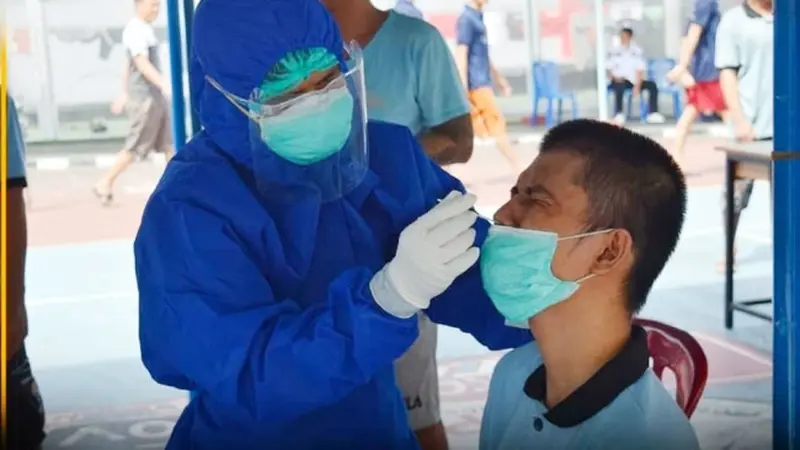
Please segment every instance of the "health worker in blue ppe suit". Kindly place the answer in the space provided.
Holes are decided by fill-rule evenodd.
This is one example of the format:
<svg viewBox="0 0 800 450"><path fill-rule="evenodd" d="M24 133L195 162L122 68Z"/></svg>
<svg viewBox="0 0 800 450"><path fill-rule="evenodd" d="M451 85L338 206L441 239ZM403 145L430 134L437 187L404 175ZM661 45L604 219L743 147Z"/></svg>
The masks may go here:
<svg viewBox="0 0 800 450"><path fill-rule="evenodd" d="M528 331L509 328L483 291L477 260L488 224L473 213L474 196L462 194L463 187L426 157L406 127L367 122L361 50L344 44L334 22L317 0L202 0L196 11L190 83L203 128L171 161L147 205L135 243L136 272L140 298L140 344L144 364L157 382L196 393L176 424L167 449L418 449L408 423L405 405L396 386L392 364L417 338L416 312L423 310L436 322L460 328L494 350L530 342Z"/></svg>

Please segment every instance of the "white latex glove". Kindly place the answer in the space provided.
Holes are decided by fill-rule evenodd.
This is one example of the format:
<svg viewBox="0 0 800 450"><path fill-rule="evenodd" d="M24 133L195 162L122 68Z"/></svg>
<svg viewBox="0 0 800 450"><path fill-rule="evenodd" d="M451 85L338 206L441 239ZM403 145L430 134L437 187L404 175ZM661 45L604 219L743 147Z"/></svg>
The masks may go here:
<svg viewBox="0 0 800 450"><path fill-rule="evenodd" d="M442 201L428 212L406 227L400 235L396 256L374 276L370 283L370 289L377 304L389 313L397 317L406 318L429 306L432 299L445 291L455 279L475 264L479 256L479 249L473 246L476 233L472 227L478 215L472 209L476 201L476 196L453 191Z"/></svg>

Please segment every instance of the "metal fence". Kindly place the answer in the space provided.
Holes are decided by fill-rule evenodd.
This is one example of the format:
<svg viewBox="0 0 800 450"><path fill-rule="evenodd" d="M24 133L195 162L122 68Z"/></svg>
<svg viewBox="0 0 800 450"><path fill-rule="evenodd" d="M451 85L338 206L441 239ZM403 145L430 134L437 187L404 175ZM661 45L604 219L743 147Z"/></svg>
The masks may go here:
<svg viewBox="0 0 800 450"><path fill-rule="evenodd" d="M125 55L121 42L122 29L133 14L133 0L8 0L7 5L7 20L10 45L9 84L23 112L28 141L80 140L123 136L128 126L126 118L112 116L108 106L120 91ZM562 88L578 92L581 116L594 116L597 110L596 47L595 13L592 0L491 0L485 15L492 57L498 69L508 77L516 93L500 102L508 116L517 117L530 113L531 80L530 69L532 59L550 60L559 63ZM692 0L605 0L604 5L604 29L601 34L609 46L613 43L621 24L630 24L635 31L635 39L649 57L676 57ZM463 0L417 0L417 5L451 45L455 45L456 20L464 7ZM166 18L163 12L154 26L162 44L162 69L169 71L167 52ZM373 0L379 7L390 8L395 0ZM722 0L723 8L738 4L737 0Z"/></svg>

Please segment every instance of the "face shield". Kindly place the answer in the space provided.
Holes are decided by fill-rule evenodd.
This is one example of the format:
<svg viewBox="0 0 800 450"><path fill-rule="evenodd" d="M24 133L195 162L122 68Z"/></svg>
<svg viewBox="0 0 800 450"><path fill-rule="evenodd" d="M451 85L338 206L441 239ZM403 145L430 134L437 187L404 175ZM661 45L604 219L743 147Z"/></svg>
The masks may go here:
<svg viewBox="0 0 800 450"><path fill-rule="evenodd" d="M259 190L263 193L285 195L287 190L304 192L313 191L325 202L335 200L350 192L361 183L368 170L368 151L366 143L366 101L362 50L354 42L346 47L346 62L332 79L311 91L302 93L285 92L265 98L262 88L256 88L246 100L229 93L213 79L208 78L209 82L250 119L250 140L253 165Z"/></svg>

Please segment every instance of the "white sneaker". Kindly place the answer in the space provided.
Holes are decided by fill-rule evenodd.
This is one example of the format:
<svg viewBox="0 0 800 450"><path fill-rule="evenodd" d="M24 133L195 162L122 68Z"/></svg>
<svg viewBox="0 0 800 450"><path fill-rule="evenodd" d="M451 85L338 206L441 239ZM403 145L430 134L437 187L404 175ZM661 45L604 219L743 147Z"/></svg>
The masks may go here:
<svg viewBox="0 0 800 450"><path fill-rule="evenodd" d="M646 123L657 124L661 124L665 123L665 117L661 114L657 112L653 113L650 113L647 117L646 121L648 122Z"/></svg>
<svg viewBox="0 0 800 450"><path fill-rule="evenodd" d="M623 126L624 125L626 121L626 117L623 113L619 113L613 117L613 122L619 126Z"/></svg>

